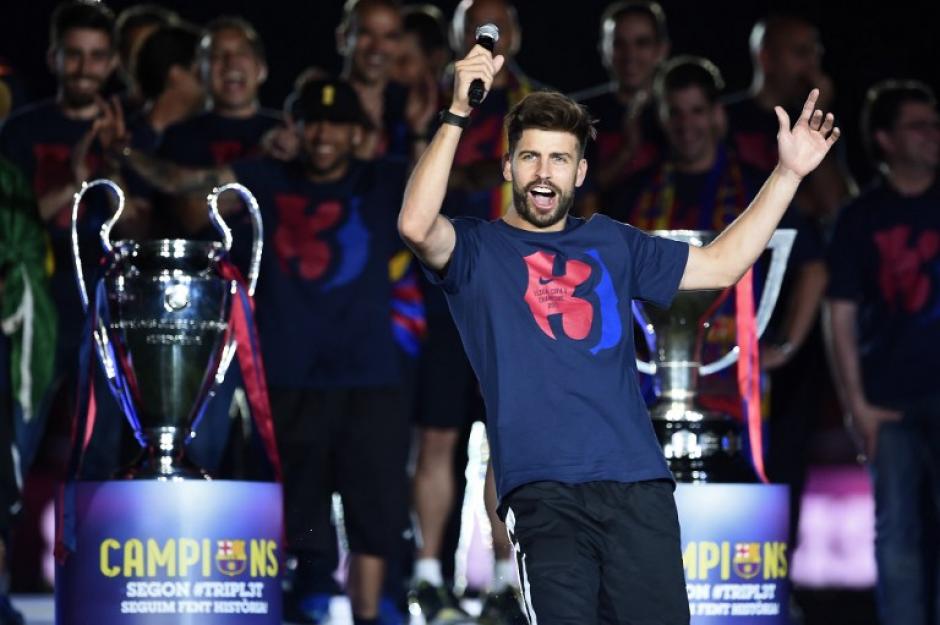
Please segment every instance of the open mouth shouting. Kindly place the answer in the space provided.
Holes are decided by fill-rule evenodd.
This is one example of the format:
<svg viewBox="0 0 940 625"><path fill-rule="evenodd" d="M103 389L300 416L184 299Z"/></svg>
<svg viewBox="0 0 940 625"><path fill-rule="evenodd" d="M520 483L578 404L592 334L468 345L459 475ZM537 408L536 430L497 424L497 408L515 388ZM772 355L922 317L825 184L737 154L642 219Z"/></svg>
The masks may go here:
<svg viewBox="0 0 940 625"><path fill-rule="evenodd" d="M527 195L532 205L539 213L550 213L556 208L558 203L559 193L557 189L549 183L540 182L528 184L527 191Z"/></svg>

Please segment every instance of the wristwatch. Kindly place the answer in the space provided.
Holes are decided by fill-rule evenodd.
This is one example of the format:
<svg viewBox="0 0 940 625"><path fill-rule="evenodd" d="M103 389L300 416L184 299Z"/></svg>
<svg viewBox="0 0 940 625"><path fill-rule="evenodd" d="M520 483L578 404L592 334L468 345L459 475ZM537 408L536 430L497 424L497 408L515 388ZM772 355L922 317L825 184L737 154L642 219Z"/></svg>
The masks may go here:
<svg viewBox="0 0 940 625"><path fill-rule="evenodd" d="M452 113L449 109L445 108L440 111L439 116L439 120L441 124L449 124L457 126L463 129L469 125L470 120L470 116L463 116Z"/></svg>
<svg viewBox="0 0 940 625"><path fill-rule="evenodd" d="M787 340L782 342L775 345L776 349L784 356L789 356L795 351L796 347L791 341Z"/></svg>

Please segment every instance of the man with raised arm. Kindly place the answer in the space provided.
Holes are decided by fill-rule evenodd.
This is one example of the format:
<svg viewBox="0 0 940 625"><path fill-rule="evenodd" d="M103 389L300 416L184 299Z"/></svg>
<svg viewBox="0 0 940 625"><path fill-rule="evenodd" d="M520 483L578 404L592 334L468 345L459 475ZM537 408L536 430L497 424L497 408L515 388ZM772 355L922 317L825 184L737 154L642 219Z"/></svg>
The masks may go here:
<svg viewBox="0 0 940 625"><path fill-rule="evenodd" d="M488 415L487 426L500 504L516 552L529 622L579 624L618 622L685 623L689 621L672 480L636 383L630 302L635 298L666 307L678 289L722 289L735 283L760 256L801 181L823 158L839 136L832 117L814 109L819 91L812 90L793 129L784 110L778 108L780 161L748 209L711 244L702 248L650 236L599 214L587 221L568 216L575 188L583 182L588 167L582 153L593 128L587 112L564 95L541 91L525 97L507 116L508 152L502 162L503 176L513 187L513 201L503 217L489 222L476 219L448 219L439 213L462 130L471 112L466 93L473 78L489 86L505 60L476 45L456 66L454 97L438 132L411 175L399 219L399 231L425 265L430 278L443 288L469 358L481 384Z"/></svg>

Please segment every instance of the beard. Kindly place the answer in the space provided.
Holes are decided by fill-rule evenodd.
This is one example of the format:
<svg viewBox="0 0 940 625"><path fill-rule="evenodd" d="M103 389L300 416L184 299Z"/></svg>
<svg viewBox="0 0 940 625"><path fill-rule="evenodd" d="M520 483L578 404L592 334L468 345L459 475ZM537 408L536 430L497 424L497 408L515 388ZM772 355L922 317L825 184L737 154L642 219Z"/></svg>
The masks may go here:
<svg viewBox="0 0 940 625"><path fill-rule="evenodd" d="M539 228L546 228L554 225L566 217L573 203L574 197L574 189L564 193L558 186L546 181L536 180L521 188L514 181L512 184L513 204L520 217L532 225ZM542 214L534 207L530 205L529 191L536 186L547 186L555 192L557 201L555 208L548 213Z"/></svg>
<svg viewBox="0 0 940 625"><path fill-rule="evenodd" d="M321 177L328 176L344 169L349 163L353 155L351 150L347 152L339 152L329 159L318 158L315 154L311 153L314 148L310 146L300 152L300 159L306 171L310 174Z"/></svg>
<svg viewBox="0 0 940 625"><path fill-rule="evenodd" d="M104 81L92 76L83 76L81 77L68 78L64 83L62 92L64 101L68 108L80 108L88 106L94 103L97 95L100 91ZM83 88L79 88L76 83L81 79L85 79L94 83L93 89L87 90Z"/></svg>

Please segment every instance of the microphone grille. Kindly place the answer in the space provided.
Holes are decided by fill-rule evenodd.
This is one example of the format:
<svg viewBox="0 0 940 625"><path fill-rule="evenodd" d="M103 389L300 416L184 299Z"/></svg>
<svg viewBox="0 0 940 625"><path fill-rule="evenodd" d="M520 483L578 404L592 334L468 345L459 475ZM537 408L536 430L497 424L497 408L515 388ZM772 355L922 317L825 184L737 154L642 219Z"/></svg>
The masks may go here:
<svg viewBox="0 0 940 625"><path fill-rule="evenodd" d="M494 24L488 23L482 25L476 29L475 34L478 40L482 37L491 38L495 44L499 39L499 28Z"/></svg>

